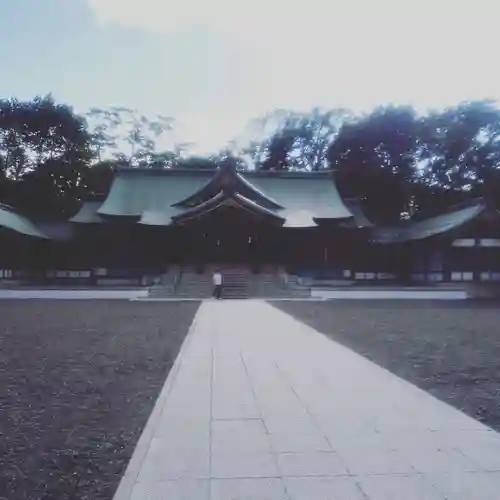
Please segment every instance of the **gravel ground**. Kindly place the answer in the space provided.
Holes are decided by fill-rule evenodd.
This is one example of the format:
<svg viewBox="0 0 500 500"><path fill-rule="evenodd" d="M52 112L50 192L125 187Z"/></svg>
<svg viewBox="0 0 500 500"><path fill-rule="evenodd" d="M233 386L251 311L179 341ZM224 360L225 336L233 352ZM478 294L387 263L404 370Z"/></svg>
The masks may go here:
<svg viewBox="0 0 500 500"><path fill-rule="evenodd" d="M284 311L405 379L479 420L500 431L500 303L475 302L380 301L283 302L273 302L274 306Z"/></svg>
<svg viewBox="0 0 500 500"><path fill-rule="evenodd" d="M182 344L199 304L195 302L147 303L120 301L4 301L0 302L0 500L111 500L161 388Z"/></svg>

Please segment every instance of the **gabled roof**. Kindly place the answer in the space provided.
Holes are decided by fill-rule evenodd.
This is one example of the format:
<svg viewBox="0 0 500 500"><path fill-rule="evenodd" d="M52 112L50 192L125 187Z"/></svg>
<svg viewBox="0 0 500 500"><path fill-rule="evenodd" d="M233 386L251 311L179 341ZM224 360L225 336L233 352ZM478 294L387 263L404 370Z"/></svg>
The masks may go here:
<svg viewBox="0 0 500 500"><path fill-rule="evenodd" d="M276 220L283 220L286 227L310 227L325 219L345 220L352 219L352 214L343 202L338 192L330 172L247 172L243 174L227 168L215 171L179 169L159 170L130 169L117 171L108 197L96 212L96 216L104 218L121 217L136 219L139 223L147 225L166 226L183 219L183 213L198 214L213 208L214 198L221 192L243 209L247 209L256 214L266 215ZM93 219L93 215L82 213L81 218L85 220ZM198 209L192 212L193 207Z"/></svg>
<svg viewBox="0 0 500 500"><path fill-rule="evenodd" d="M237 172L236 177L240 184L239 189L240 193L263 204L263 205L273 209L282 209L286 208L275 199L268 193L262 191L254 184L245 179L242 174L238 173Z"/></svg>
<svg viewBox="0 0 500 500"><path fill-rule="evenodd" d="M103 203L102 201L85 201L80 208L80 209L76 215L69 219L69 222L79 223L86 224L92 224L101 223L105 222L103 218L98 215L97 211L99 210Z"/></svg>
<svg viewBox="0 0 500 500"><path fill-rule="evenodd" d="M173 221L176 223L182 223L182 222L208 213L224 206L231 206L240 208L256 215L267 217L282 224L286 221L274 212L261 206L245 197L237 193L233 193L229 195L221 191L212 198L173 217Z"/></svg>
<svg viewBox="0 0 500 500"><path fill-rule="evenodd" d="M73 224L68 221L40 221L36 223L37 229L48 238L54 241L63 242L71 241L75 234L75 228Z"/></svg>
<svg viewBox="0 0 500 500"><path fill-rule="evenodd" d="M201 170L193 171L178 169L165 170L141 169L121 169L116 172L109 195L97 212L101 216L133 217L141 218L145 212L161 213L167 219L178 212L174 205L202 187L213 174L213 171Z"/></svg>
<svg viewBox="0 0 500 500"><path fill-rule="evenodd" d="M344 220L354 217L342 200L330 172L310 172L299 175L292 173L288 175L254 175L248 176L249 181L259 189L278 202L284 208L279 214L286 218L285 226L299 227L314 226L319 221L326 219Z"/></svg>
<svg viewBox="0 0 500 500"><path fill-rule="evenodd" d="M406 225L401 227L385 228L375 228L373 236L373 241L377 243L387 244L396 243L400 243L417 240L421 240L449 232L460 228L478 217L484 213L486 209L486 204L481 200L472 203L467 206L432 217L421 221L411 222Z"/></svg>
<svg viewBox="0 0 500 500"><path fill-rule="evenodd" d="M171 206L169 210L163 210L159 211L155 210L146 210L142 215L139 221L138 220L139 224L150 226L168 226L172 224L172 219L177 215L183 212L184 210Z"/></svg>
<svg viewBox="0 0 500 500"><path fill-rule="evenodd" d="M214 196L223 189L229 192L237 192L246 197L259 203L267 208L276 209L280 209L285 208L277 202L258 189L244 178L241 174L234 170L226 169L218 169L213 176L205 185L182 200L176 203L177 206L182 206L187 207L194 206Z"/></svg>
<svg viewBox="0 0 500 500"><path fill-rule="evenodd" d="M359 199L352 198L344 200L346 206L352 214L355 222L355 226L361 228L373 227L374 225L367 217L362 207Z"/></svg>
<svg viewBox="0 0 500 500"><path fill-rule="evenodd" d="M26 217L17 212L15 209L6 205L0 204L0 228L2 227L24 235L45 239L51 239L39 229Z"/></svg>

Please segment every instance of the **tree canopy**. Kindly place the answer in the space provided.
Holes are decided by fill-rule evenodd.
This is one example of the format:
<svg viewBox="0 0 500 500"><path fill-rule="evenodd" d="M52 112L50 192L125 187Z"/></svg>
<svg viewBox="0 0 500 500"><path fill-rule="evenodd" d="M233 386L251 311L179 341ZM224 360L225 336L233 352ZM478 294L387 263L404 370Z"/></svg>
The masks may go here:
<svg viewBox="0 0 500 500"><path fill-rule="evenodd" d="M0 201L37 213L67 216L84 198L105 196L110 186L115 168L190 168L213 169L229 163L238 169L291 170L311 171L325 169L334 170L339 188L344 196L360 198L370 216L380 221L393 222L403 217L419 217L423 213L438 213L450 205L480 195L497 204L500 196L500 111L495 102L488 100L461 103L450 108L419 115L412 107L391 105L378 107L368 114L356 116L347 109L312 109L308 112L281 109L252 120L241 137L232 138L225 147L208 156L190 154L192 144L179 142L175 137L176 121L171 117L160 115L148 117L126 107L93 108L83 115L77 114L70 106L56 102L51 95L26 101L10 98L0 100Z"/></svg>
<svg viewBox="0 0 500 500"><path fill-rule="evenodd" d="M0 100L0 169L2 180L0 195L3 201L15 205L20 205L27 209L63 212L66 200L77 196L81 170L85 168L92 159L91 138L84 118L76 114L70 106L56 103L51 95L43 97L36 97L30 101L22 101L12 98Z"/></svg>

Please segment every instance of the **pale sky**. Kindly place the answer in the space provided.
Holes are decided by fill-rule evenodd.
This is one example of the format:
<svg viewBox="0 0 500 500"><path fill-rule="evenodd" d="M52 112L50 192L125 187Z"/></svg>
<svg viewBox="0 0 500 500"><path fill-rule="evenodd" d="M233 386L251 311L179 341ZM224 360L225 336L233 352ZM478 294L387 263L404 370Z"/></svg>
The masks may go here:
<svg viewBox="0 0 500 500"><path fill-rule="evenodd" d="M0 83L0 95L18 94L22 97L47 91L81 109L95 105L119 104L177 117L183 124L184 139L198 141L200 151L214 150L239 133L247 120L274 108L348 107L357 111L369 109L377 104L391 102L413 104L419 108L447 106L464 99L500 98L500 70L497 56L500 4L492 0L398 0L183 0L178 2L164 0L0 0L0 62L3 68ZM24 29L38 35L30 46L21 35Z"/></svg>

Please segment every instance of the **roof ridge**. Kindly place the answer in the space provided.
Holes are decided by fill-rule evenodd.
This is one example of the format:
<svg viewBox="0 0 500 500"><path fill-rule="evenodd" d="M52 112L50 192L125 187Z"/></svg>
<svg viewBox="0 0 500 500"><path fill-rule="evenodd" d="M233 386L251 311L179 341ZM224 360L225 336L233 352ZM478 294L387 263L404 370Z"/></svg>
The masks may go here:
<svg viewBox="0 0 500 500"><path fill-rule="evenodd" d="M187 208L185 211L171 218L175 222L181 221L184 219L189 219L198 215L196 214L202 215L207 211L209 212L223 205L227 202L232 200L241 205L241 208L252 211L256 211L279 220L284 221L284 218L279 215L275 212L262 206L254 201L236 192L228 193L221 191L207 200L195 206Z"/></svg>
<svg viewBox="0 0 500 500"><path fill-rule="evenodd" d="M210 175L215 176L220 169L183 168L175 168L160 169L144 168L116 167L115 172L119 174L134 175L168 176L173 175L202 175L206 176ZM310 178L328 178L333 175L335 170L330 170L307 171L264 170L237 170L235 173L244 177L249 177L292 178L299 178L303 179Z"/></svg>
<svg viewBox="0 0 500 500"><path fill-rule="evenodd" d="M210 189L227 190L235 192L241 192L245 189L257 197L264 200L276 209L283 209L284 207L278 202L270 197L256 186L243 174L234 170L228 170L218 169L205 185L185 198L176 202L173 206L181 207L193 201L197 198L209 193Z"/></svg>

